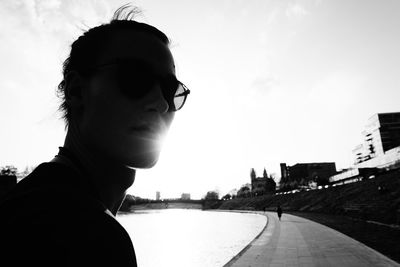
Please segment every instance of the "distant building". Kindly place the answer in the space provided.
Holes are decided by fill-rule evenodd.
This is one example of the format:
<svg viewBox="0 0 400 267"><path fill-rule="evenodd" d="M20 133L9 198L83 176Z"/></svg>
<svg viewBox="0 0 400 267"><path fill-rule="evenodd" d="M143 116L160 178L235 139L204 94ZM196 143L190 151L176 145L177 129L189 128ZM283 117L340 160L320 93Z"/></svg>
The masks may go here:
<svg viewBox="0 0 400 267"><path fill-rule="evenodd" d="M274 180L270 177L269 178L265 169L264 170L263 177L256 177L256 175L254 169L252 169L251 174L251 191L253 195L260 195L268 193L274 193L276 188L276 184Z"/></svg>
<svg viewBox="0 0 400 267"><path fill-rule="evenodd" d="M156 199L157 201L161 199L161 195L159 191L157 191L156 194Z"/></svg>
<svg viewBox="0 0 400 267"><path fill-rule="evenodd" d="M353 149L354 163L357 168L386 167L400 161L400 112L393 113L379 113L370 117L364 131L362 133L364 139L362 144L360 144Z"/></svg>
<svg viewBox="0 0 400 267"><path fill-rule="evenodd" d="M299 186L303 185L307 185L312 182L316 182L320 184L328 183L330 177L336 174L336 166L334 162L324 162L320 163L298 163L292 166L287 166L285 162L280 164L281 170L281 180L280 184L284 187L291 184L295 184Z"/></svg>
<svg viewBox="0 0 400 267"><path fill-rule="evenodd" d="M183 200L190 200L191 198L191 197L190 193L182 193L181 198Z"/></svg>

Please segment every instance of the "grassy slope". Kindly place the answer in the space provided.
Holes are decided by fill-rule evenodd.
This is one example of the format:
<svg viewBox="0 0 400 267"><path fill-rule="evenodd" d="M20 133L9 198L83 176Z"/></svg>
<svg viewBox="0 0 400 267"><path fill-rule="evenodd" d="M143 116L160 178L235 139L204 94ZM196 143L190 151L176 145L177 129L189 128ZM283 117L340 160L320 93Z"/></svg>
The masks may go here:
<svg viewBox="0 0 400 267"><path fill-rule="evenodd" d="M222 202L219 209L253 209L257 210L270 209L275 209L279 203L285 211L295 211L314 212L341 215L347 215L394 225L398 220L398 211L400 208L400 171L395 171L372 179L360 182L338 186L320 190L314 190L306 192L300 192L292 194L280 195L271 195L249 198L240 198ZM363 208L358 212L346 212L344 208L360 204ZM378 185L384 185L387 191L382 193L378 191Z"/></svg>

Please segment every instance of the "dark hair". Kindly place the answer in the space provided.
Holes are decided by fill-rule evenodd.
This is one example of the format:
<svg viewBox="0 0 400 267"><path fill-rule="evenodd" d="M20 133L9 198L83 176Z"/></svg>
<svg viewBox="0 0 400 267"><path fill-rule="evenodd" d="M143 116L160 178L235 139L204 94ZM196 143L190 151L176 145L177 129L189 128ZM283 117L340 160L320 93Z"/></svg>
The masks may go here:
<svg viewBox="0 0 400 267"><path fill-rule="evenodd" d="M59 84L57 90L57 94L61 101L59 109L62 113L62 117L64 120L67 128L71 120L71 110L66 100L67 94L66 90L68 90L65 80L68 73L74 71L83 76L87 76L90 74L86 71L91 68L96 61L105 45L103 40L109 40L116 31L125 29L134 30L151 34L156 37L165 44L169 46L169 39L165 34L153 26L135 21L134 16L141 13L139 9L128 4L121 7L116 10L110 22L90 29L85 32L76 40L72 43L70 55L63 63L63 79Z"/></svg>

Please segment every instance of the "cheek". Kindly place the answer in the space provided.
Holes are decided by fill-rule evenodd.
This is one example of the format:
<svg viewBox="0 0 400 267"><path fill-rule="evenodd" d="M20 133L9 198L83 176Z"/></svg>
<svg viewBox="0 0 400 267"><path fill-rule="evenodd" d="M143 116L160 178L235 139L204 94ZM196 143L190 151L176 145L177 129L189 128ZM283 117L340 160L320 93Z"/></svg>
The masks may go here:
<svg viewBox="0 0 400 267"><path fill-rule="evenodd" d="M93 98L88 106L85 108L84 113L83 124L84 130L89 137L99 140L103 139L108 139L109 142L113 142L133 123L134 123L136 114L140 111L134 109L131 103L128 103L122 99L119 98L114 95L109 94L107 95L99 95Z"/></svg>
<svg viewBox="0 0 400 267"><path fill-rule="evenodd" d="M121 127L123 125L131 120L140 113L141 107L140 101L133 101L125 97L119 90L117 85L106 81L105 80L103 86L99 86L100 88L98 93L93 95L93 97L89 105L90 109L89 113L91 114L93 118L97 118L103 121L103 123Z"/></svg>

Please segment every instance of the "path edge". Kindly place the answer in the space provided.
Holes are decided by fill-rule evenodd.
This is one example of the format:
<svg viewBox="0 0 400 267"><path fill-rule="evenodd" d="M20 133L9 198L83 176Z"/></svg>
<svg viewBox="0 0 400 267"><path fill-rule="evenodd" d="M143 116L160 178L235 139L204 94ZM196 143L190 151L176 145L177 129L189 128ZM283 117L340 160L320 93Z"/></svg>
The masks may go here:
<svg viewBox="0 0 400 267"><path fill-rule="evenodd" d="M262 215L266 217L267 219L267 221L264 227L256 237L251 241L237 254L233 257L227 263L222 266L225 267L229 267L233 265L249 248L253 245L262 234L266 231L270 221L270 219L266 213L262 213L254 211L234 210L219 210L222 211L227 212L246 213L250 213Z"/></svg>

